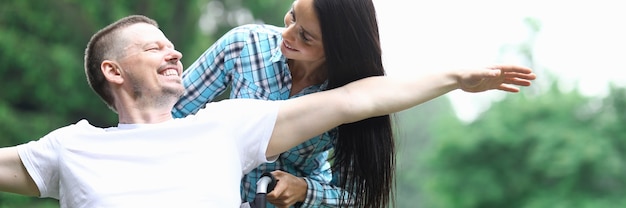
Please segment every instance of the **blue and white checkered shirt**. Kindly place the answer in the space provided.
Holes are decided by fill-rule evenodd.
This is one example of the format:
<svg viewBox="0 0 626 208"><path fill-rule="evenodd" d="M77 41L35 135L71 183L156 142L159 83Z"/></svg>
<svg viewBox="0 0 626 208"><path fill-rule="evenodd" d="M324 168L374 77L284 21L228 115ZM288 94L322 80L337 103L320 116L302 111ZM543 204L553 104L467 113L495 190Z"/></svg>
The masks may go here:
<svg viewBox="0 0 626 208"><path fill-rule="evenodd" d="M282 28L269 25L243 25L233 29L223 36L200 56L183 74L183 83L187 91L175 106L172 112L175 117L183 117L196 112L231 86L230 98L248 98L268 100L283 100L290 99L291 75L288 69L287 60L282 54L280 50ZM282 170L299 177L304 177L308 186L307 197L300 207L337 207L342 190L337 186L328 162L329 152L336 137L336 130L332 130L305 142L280 155L276 162L264 164L254 170L243 177L241 187L242 201L253 201L256 191L256 182L262 173L277 170ZM326 83L320 85L310 86L292 97L296 97L325 89Z"/></svg>

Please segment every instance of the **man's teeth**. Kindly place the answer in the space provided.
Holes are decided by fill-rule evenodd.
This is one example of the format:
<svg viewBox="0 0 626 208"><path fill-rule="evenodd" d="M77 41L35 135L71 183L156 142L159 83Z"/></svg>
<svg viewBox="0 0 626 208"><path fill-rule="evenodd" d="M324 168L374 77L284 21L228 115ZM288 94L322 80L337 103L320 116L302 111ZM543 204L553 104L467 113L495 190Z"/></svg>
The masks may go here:
<svg viewBox="0 0 626 208"><path fill-rule="evenodd" d="M178 76L178 72L177 70L169 69L170 70L165 70L163 73L164 76Z"/></svg>

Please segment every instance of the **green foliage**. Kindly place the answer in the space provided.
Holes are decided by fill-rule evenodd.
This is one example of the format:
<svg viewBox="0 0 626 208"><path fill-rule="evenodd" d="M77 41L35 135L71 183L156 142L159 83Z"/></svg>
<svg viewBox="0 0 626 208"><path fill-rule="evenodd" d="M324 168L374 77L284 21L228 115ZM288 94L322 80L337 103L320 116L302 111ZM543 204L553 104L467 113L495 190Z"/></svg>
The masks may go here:
<svg viewBox="0 0 626 208"><path fill-rule="evenodd" d="M614 88L610 95L604 100L583 97L576 91L565 93L559 91L555 83L547 93L533 96L524 94L509 96L504 100L493 105L491 109L471 124L466 125L448 119L435 130L433 144L425 153L425 165L427 181L422 188L429 199L430 207L525 207L529 208L550 207L620 207L626 205L623 196L626 192L626 137L626 130L620 126L624 123L625 90Z"/></svg>
<svg viewBox="0 0 626 208"><path fill-rule="evenodd" d="M0 208L27 208L25 207L32 208L58 208L59 204L57 200L53 199L37 199L35 200L31 197L26 197L10 193L4 193L0 195Z"/></svg>
<svg viewBox="0 0 626 208"><path fill-rule="evenodd" d="M274 0L258 0L254 1L244 0L209 0L207 6L203 8L204 17L211 17L207 21L213 22L215 34L219 36L232 28L243 24L254 23L264 23L279 26L284 25L284 16L290 8L292 1Z"/></svg>
<svg viewBox="0 0 626 208"><path fill-rule="evenodd" d="M439 97L415 107L398 113L393 117L396 139L397 157L396 161L397 165L396 183L396 207L408 207L419 208L428 198L421 196L423 195L419 185L428 181L423 168L420 163L421 154L430 146L432 135L431 129L434 128L435 121L443 117L455 117L453 109L447 97Z"/></svg>

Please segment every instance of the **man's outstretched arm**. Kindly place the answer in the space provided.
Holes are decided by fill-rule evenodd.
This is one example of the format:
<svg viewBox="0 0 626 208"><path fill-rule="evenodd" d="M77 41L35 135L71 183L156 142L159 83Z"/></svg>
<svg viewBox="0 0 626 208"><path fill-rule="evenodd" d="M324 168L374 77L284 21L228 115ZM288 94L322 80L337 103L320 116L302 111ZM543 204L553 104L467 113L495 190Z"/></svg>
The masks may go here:
<svg viewBox="0 0 626 208"><path fill-rule="evenodd" d="M18 154L17 147L5 147L0 149L0 191L4 192L8 192L31 196L39 196L39 190L22 163Z"/></svg>
<svg viewBox="0 0 626 208"><path fill-rule="evenodd" d="M519 92L518 86L529 86L536 77L532 70L526 67L511 65L500 65L481 69L449 71L409 78L395 78L383 76L369 77L348 84L342 87L283 101L279 111L278 116L266 154L268 156L277 155L305 141L330 129L345 123L349 123L372 117L395 113L415 106L454 90L459 89L468 92L481 92L494 89L509 92Z"/></svg>

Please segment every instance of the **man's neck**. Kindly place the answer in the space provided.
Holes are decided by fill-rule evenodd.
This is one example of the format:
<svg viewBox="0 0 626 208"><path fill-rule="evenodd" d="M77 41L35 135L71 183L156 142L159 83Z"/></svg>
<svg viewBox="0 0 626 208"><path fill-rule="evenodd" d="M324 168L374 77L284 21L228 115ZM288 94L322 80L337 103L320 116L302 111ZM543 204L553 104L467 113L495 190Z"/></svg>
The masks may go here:
<svg viewBox="0 0 626 208"><path fill-rule="evenodd" d="M171 110L167 110L167 111L156 112L148 111L139 111L132 113L119 113L119 123L124 124L144 124L159 123L171 120L174 118L171 114Z"/></svg>
<svg viewBox="0 0 626 208"><path fill-rule="evenodd" d="M143 124L160 123L174 119L171 113L171 109L173 108L173 104L170 106L162 106L158 107L142 105L124 105L127 107L118 108L118 113L119 123L124 124Z"/></svg>

